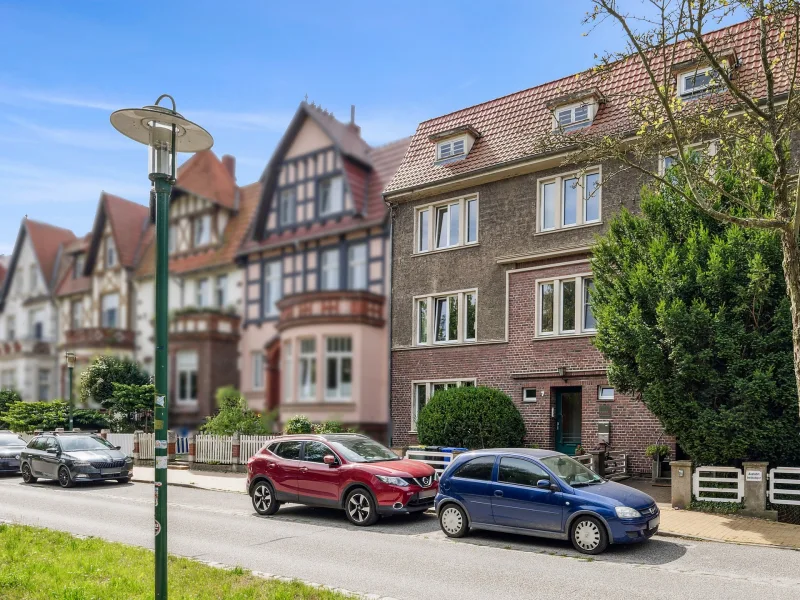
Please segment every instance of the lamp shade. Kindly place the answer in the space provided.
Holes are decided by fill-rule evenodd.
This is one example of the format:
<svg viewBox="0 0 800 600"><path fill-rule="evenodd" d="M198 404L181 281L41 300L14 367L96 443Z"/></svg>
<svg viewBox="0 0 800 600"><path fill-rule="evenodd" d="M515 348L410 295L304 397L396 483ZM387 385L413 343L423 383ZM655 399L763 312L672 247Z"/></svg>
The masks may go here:
<svg viewBox="0 0 800 600"><path fill-rule="evenodd" d="M151 131L154 127L165 126L171 128L172 124L176 125L175 151L191 153L210 149L213 145L213 138L204 128L186 119L180 114L159 106L146 106L142 108L123 109L113 112L110 118L111 123L120 133L136 141L149 146L151 142Z"/></svg>

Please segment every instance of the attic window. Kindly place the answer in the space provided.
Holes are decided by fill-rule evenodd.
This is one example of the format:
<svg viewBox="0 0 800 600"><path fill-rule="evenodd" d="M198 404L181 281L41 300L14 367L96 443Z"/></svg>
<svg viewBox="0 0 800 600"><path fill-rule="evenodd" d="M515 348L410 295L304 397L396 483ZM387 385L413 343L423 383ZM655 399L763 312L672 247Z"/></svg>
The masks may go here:
<svg viewBox="0 0 800 600"><path fill-rule="evenodd" d="M465 155L466 151L466 137L461 137L438 142L437 147L437 160L446 160Z"/></svg>
<svg viewBox="0 0 800 600"><path fill-rule="evenodd" d="M580 103L559 107L554 110L554 129L560 129L565 130L578 129L590 125L596 113L596 103L591 103L583 102Z"/></svg>
<svg viewBox="0 0 800 600"><path fill-rule="evenodd" d="M702 94L717 84L717 74L715 70L710 67L701 67L688 72L678 74L678 94L682 97L690 97Z"/></svg>

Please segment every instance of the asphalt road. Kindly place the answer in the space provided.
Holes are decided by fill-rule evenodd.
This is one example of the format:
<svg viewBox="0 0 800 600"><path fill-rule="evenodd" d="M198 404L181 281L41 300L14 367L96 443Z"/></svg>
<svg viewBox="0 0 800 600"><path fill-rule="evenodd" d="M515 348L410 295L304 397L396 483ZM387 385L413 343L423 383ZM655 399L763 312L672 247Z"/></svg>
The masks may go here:
<svg viewBox="0 0 800 600"><path fill-rule="evenodd" d="M478 532L456 541L445 538L433 516L386 518L367 530L351 526L338 511L284 505L275 517L257 517L247 495L173 487L169 489L169 552L362 592L406 600L417 599L499 600L506 599L688 599L800 599L800 551L690 541L657 536L643 545L611 548L608 552L590 561L573 551L568 543ZM109 482L64 489L49 481L25 486L18 477L0 479L0 519L55 529L153 548L153 487L150 483L121 485Z"/></svg>

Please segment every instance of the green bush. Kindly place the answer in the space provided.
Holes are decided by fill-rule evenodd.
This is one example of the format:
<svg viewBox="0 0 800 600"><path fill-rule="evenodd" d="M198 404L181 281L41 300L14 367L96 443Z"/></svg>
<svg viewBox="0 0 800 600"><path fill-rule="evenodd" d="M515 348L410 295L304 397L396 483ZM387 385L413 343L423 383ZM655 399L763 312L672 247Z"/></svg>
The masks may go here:
<svg viewBox="0 0 800 600"><path fill-rule="evenodd" d="M77 409L73 411L73 427L86 431L97 431L110 428L111 424L107 416L103 413L97 410L87 409Z"/></svg>
<svg viewBox="0 0 800 600"><path fill-rule="evenodd" d="M237 433L247 435L269 435L272 431L272 427L274 419L274 414L267 414L263 418L249 408L245 400L232 385L217 389L216 398L219 408L216 415L207 418L206 423L200 428L204 434L229 436Z"/></svg>
<svg viewBox="0 0 800 600"><path fill-rule="evenodd" d="M114 383L130 385L145 385L151 383L149 374L137 363L131 359L112 356L99 356L81 373L79 383L79 399L85 404L92 400L98 403L105 408L112 409L114 390Z"/></svg>
<svg viewBox="0 0 800 600"><path fill-rule="evenodd" d="M155 395L155 388L153 384L128 384L113 382L113 392L112 397L103 403L108 410L111 426L114 432L132 432L139 430L146 432L152 431L153 416Z"/></svg>
<svg viewBox="0 0 800 600"><path fill-rule="evenodd" d="M328 420L322 423L313 425L313 432L317 434L349 433L355 433L354 429L344 427L344 426L340 421L334 420Z"/></svg>
<svg viewBox="0 0 800 600"><path fill-rule="evenodd" d="M23 433L30 433L37 429L44 430L53 430L60 427L64 427L67 419L67 402L55 400L51 402L16 402L10 405L4 418L12 431Z"/></svg>
<svg viewBox="0 0 800 600"><path fill-rule="evenodd" d="M525 429L521 415L511 399L501 391L486 387L463 386L436 392L420 413L417 423L418 442L425 445L464 447L472 449L496 447L522 447Z"/></svg>
<svg viewBox="0 0 800 600"><path fill-rule="evenodd" d="M308 434L313 433L314 427L311 421L305 415L299 415L287 421L285 427L285 434Z"/></svg>
<svg viewBox="0 0 800 600"><path fill-rule="evenodd" d="M4 416L12 403L23 401L20 395L16 390L10 389L2 389L0 392L0 429L4 429L8 427L8 423L4 420Z"/></svg>
<svg viewBox="0 0 800 600"><path fill-rule="evenodd" d="M650 458L656 460L658 459L663 460L670 455L670 450L669 446L665 445L649 445L645 450L645 455Z"/></svg>

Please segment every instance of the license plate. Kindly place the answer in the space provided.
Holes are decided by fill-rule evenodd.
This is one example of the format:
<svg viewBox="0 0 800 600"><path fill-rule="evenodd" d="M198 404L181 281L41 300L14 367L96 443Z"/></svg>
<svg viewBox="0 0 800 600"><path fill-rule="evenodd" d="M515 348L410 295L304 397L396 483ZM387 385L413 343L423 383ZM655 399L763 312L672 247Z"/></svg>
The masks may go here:
<svg viewBox="0 0 800 600"><path fill-rule="evenodd" d="M436 496L437 490L426 490L424 491L419 492L419 498L423 499L432 497Z"/></svg>
<svg viewBox="0 0 800 600"><path fill-rule="evenodd" d="M101 469L101 475L107 476L114 475L118 475L122 472L118 469Z"/></svg>
<svg viewBox="0 0 800 600"><path fill-rule="evenodd" d="M649 529L653 529L659 526L660 522L660 516L649 521L648 526Z"/></svg>

